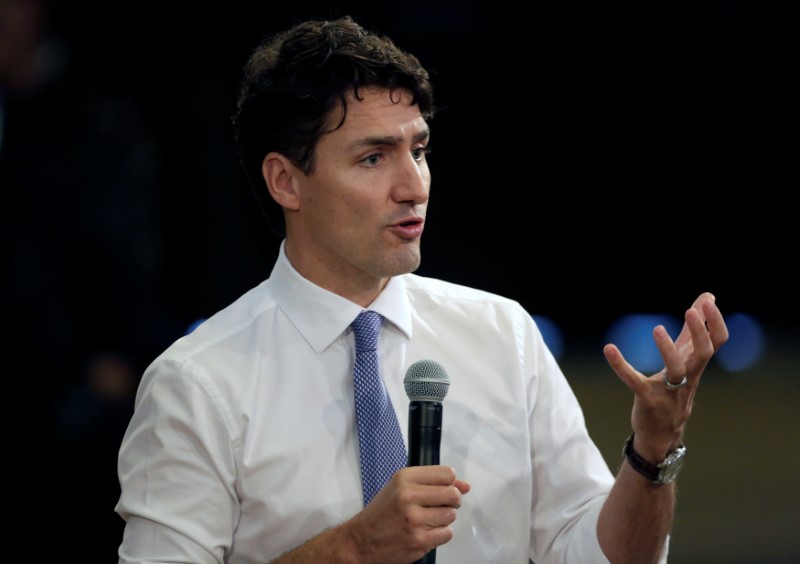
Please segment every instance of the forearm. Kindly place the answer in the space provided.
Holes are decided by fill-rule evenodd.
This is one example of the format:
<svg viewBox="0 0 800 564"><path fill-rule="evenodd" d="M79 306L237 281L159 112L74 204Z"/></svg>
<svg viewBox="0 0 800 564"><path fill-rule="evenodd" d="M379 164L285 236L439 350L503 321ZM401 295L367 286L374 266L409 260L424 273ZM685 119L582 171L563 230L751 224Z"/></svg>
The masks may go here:
<svg viewBox="0 0 800 564"><path fill-rule="evenodd" d="M658 562L673 523L675 504L675 483L664 485L654 484L631 468L626 460L620 469L617 479L601 511L598 523L598 537L602 550L612 564L621 564L634 563L638 564Z"/></svg>
<svg viewBox="0 0 800 564"><path fill-rule="evenodd" d="M348 564L362 561L358 554L356 544L349 530L348 523L326 530L297 547L275 559L268 564L304 564L322 562L329 562L333 564Z"/></svg>

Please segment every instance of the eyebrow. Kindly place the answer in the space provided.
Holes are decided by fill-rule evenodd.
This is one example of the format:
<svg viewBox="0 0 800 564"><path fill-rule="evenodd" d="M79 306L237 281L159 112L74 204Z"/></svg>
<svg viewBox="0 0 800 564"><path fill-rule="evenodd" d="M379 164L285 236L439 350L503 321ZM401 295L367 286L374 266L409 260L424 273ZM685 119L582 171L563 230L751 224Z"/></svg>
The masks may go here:
<svg viewBox="0 0 800 564"><path fill-rule="evenodd" d="M384 145L395 146L401 144L403 141L403 137L390 135L391 136L372 136L359 140L351 145L355 148L363 146L373 146ZM417 143L430 137L430 130L426 128L415 135L412 139L412 143Z"/></svg>

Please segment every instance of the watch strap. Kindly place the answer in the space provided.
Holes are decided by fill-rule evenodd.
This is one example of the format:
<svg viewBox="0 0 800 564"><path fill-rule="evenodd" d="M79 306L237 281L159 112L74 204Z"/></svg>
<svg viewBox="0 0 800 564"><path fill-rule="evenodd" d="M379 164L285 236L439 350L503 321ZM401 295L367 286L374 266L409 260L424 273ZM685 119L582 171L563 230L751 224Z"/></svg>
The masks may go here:
<svg viewBox="0 0 800 564"><path fill-rule="evenodd" d="M623 447L623 455L627 457L630 466L635 470L647 478L652 481L658 481L659 467L648 462L637 453L633 447L633 442L634 434L631 434L626 440Z"/></svg>
<svg viewBox="0 0 800 564"><path fill-rule="evenodd" d="M664 463L657 465L652 464L647 461L638 453L633 449L633 440L636 433L632 433L626 440L623 447L623 455L626 456L629 464L632 468L651 481L658 484L665 483L661 478L661 467Z"/></svg>

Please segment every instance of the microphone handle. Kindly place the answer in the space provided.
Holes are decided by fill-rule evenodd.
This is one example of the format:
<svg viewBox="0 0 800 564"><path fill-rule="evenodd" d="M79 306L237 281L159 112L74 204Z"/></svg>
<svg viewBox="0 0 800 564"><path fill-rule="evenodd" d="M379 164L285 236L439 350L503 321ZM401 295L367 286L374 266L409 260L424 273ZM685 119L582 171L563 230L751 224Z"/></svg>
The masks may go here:
<svg viewBox="0 0 800 564"><path fill-rule="evenodd" d="M440 450L442 423L442 403L437 401L415 400L410 402L409 407L409 466L438 465Z"/></svg>
<svg viewBox="0 0 800 564"><path fill-rule="evenodd" d="M439 457L441 438L442 416L442 403L436 401L414 400L409 403L409 466L438 465L440 461ZM434 548L413 564L436 564L436 549Z"/></svg>

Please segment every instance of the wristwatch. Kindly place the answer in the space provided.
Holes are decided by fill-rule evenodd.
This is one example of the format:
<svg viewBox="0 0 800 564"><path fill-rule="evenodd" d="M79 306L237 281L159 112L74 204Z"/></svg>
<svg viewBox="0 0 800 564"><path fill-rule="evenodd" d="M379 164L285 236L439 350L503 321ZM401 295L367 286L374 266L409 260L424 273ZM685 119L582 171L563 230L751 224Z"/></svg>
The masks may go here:
<svg viewBox="0 0 800 564"><path fill-rule="evenodd" d="M661 462L655 465L648 462L637 453L633 448L633 442L634 434L631 434L626 440L623 447L623 455L627 457L629 463L632 468L650 480L655 484L669 484L677 477L685 461L687 450L683 444L668 454L668 456Z"/></svg>

